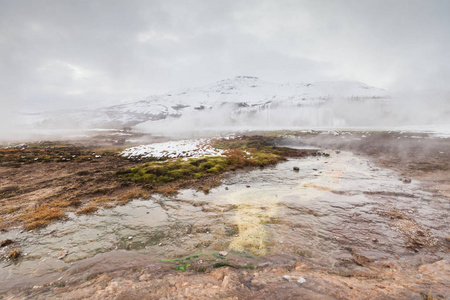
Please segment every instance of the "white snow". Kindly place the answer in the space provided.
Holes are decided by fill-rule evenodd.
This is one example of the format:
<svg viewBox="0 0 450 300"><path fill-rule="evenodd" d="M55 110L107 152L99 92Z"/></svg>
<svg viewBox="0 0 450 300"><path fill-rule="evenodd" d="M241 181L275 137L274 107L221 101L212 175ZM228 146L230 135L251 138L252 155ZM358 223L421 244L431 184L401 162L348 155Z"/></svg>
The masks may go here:
<svg viewBox="0 0 450 300"><path fill-rule="evenodd" d="M293 84L289 83L282 84L263 81L256 77L238 76L234 78L220 81L213 84L201 87L185 89L167 93L162 95L155 95L141 101L106 108L103 110L118 111L122 113L149 114L156 116L178 116L186 112L214 108L225 104L238 105L238 111L253 111L259 108L268 108L280 105L308 106L320 104L332 99L380 99L389 97L385 90L369 86L359 82L348 81L302 83Z"/></svg>
<svg viewBox="0 0 450 300"><path fill-rule="evenodd" d="M153 157L159 159L165 159L185 157L192 157L219 156L223 156L223 151L215 148L210 145L210 139L191 139L187 140L172 141L161 143L157 143L146 145L142 145L126 149L120 154L123 156L129 158L148 158Z"/></svg>
<svg viewBox="0 0 450 300"><path fill-rule="evenodd" d="M311 107L319 106L333 99L368 100L376 101L389 98L386 91L363 83L351 81L298 83L274 83L261 80L256 77L238 76L233 78L216 82L205 86L179 90L159 95L153 95L143 100L139 101L91 110L84 109L40 114L28 115L26 119L33 119L29 122L47 128L73 128L80 125L84 128L119 128L123 126L139 124L144 122L175 118L189 114L197 115L202 112L208 112L212 110L224 113L233 113L232 118L239 118L240 113L244 119L246 114L251 114L256 112L278 110L285 107L287 111L298 110L305 110L304 114L311 114Z"/></svg>

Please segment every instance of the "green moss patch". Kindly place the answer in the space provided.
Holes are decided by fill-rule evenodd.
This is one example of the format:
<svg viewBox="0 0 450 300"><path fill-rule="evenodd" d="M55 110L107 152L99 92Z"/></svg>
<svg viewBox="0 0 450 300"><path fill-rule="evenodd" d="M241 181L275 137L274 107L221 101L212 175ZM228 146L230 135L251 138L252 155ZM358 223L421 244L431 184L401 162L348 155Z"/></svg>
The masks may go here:
<svg viewBox="0 0 450 300"><path fill-rule="evenodd" d="M118 171L116 174L122 178L131 180L135 182L150 182L158 185L162 185L166 183L184 180L199 179L210 175L223 173L223 172L239 168L255 166L263 166L275 163L285 158L278 155L269 153L261 153L247 154L240 150L232 150L222 157L192 158L187 160L179 159L162 162L150 162L134 168Z"/></svg>
<svg viewBox="0 0 450 300"><path fill-rule="evenodd" d="M149 183L155 186L161 186L168 183L201 179L216 174L220 174L232 170L249 167L262 167L274 164L291 156L302 156L307 154L298 150L274 146L273 138L260 136L245 136L233 139L224 139L216 140L212 143L214 147L225 150L224 156L170 160L161 162L157 161L149 162L136 167L119 171L116 174L121 178L139 183Z"/></svg>

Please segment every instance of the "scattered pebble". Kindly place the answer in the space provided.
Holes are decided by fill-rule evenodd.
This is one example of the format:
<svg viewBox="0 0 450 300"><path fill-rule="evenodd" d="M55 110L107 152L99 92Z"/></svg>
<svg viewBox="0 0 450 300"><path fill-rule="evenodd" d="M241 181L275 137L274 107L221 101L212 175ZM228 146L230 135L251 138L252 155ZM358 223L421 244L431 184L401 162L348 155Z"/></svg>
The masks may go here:
<svg viewBox="0 0 450 300"><path fill-rule="evenodd" d="M293 169L293 170L298 172L300 169L298 166L294 166Z"/></svg>
<svg viewBox="0 0 450 300"><path fill-rule="evenodd" d="M150 275L148 274L142 274L139 278L140 281L146 281L150 279Z"/></svg>
<svg viewBox="0 0 450 300"><path fill-rule="evenodd" d="M59 259L63 259L64 257L68 255L69 251L70 250L65 249L63 250L62 250L57 258Z"/></svg>
<svg viewBox="0 0 450 300"><path fill-rule="evenodd" d="M220 251L219 254L221 256L225 256L223 257L227 256L228 252L226 251Z"/></svg>
<svg viewBox="0 0 450 300"><path fill-rule="evenodd" d="M301 285L306 282L305 278L301 277L286 275L284 275L283 278L284 279L288 281L295 281L299 284Z"/></svg>
<svg viewBox="0 0 450 300"><path fill-rule="evenodd" d="M412 180L409 178L406 177L402 179L402 181L404 184L408 184L411 183Z"/></svg>

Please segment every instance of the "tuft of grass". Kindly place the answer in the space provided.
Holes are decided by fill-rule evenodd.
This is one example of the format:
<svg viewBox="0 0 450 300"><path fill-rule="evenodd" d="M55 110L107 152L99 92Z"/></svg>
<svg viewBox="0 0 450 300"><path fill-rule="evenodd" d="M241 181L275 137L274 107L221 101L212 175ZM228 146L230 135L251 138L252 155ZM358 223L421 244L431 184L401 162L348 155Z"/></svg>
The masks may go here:
<svg viewBox="0 0 450 300"><path fill-rule="evenodd" d="M110 197L106 196L100 196L102 197L98 197L92 198L92 202L99 203L103 203L108 202L112 200Z"/></svg>
<svg viewBox="0 0 450 300"><path fill-rule="evenodd" d="M191 255L183 258L169 259L161 260L161 262L180 262L189 260L200 257L202 255L200 254L193 254L195 255Z"/></svg>
<svg viewBox="0 0 450 300"><path fill-rule="evenodd" d="M22 251L16 248L15 248L13 249L9 252L8 257L10 260L14 260L18 259L21 255Z"/></svg>
<svg viewBox="0 0 450 300"><path fill-rule="evenodd" d="M21 209L23 207L19 206L12 206L10 207L4 208L0 210L0 215L4 215L11 214Z"/></svg>
<svg viewBox="0 0 450 300"><path fill-rule="evenodd" d="M89 206L84 207L76 211L77 216L78 215L89 214L94 212L98 210L98 207L93 205L89 205Z"/></svg>
<svg viewBox="0 0 450 300"><path fill-rule="evenodd" d="M178 194L178 187L173 185L164 185L159 187L154 191L161 194L165 196L174 196Z"/></svg>
<svg viewBox="0 0 450 300"><path fill-rule="evenodd" d="M4 247L9 245L13 243L14 243L14 241L10 239L4 239L6 240L2 240L0 243L0 247Z"/></svg>
<svg viewBox="0 0 450 300"><path fill-rule="evenodd" d="M58 199L54 201L50 204L54 207L59 207L63 208L68 207L73 205L73 203L69 201L60 199Z"/></svg>
<svg viewBox="0 0 450 300"><path fill-rule="evenodd" d="M17 217L25 222L25 229L28 230L39 228L47 225L51 222L55 220L59 220L65 216L64 212L58 207L51 207L49 204L45 204L36 208L31 212L22 214Z"/></svg>
<svg viewBox="0 0 450 300"><path fill-rule="evenodd" d="M177 270L185 272L185 271L188 270L186 269L192 265L188 263L184 265L179 265L175 267L175 270Z"/></svg>
<svg viewBox="0 0 450 300"><path fill-rule="evenodd" d="M149 192L139 187L136 187L128 191L120 196L117 202L120 205L124 205L129 202L135 199L144 198L149 196Z"/></svg>

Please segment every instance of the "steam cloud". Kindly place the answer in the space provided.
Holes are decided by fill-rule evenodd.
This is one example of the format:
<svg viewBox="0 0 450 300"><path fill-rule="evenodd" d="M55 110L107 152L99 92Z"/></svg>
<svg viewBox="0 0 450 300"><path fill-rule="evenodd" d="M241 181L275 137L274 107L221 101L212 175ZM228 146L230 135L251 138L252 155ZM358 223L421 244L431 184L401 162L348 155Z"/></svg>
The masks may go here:
<svg viewBox="0 0 450 300"><path fill-rule="evenodd" d="M343 99L331 100L324 104L315 106L305 106L301 107L280 105L267 108L237 110L230 105L224 105L203 111L186 113L179 118L170 118L158 121L149 121L136 126L136 130L155 134L187 137L203 135L207 133L248 130L260 130L307 129L311 128L322 129L356 129L360 128L379 129L390 129L401 128L417 130L428 130L449 131L450 109L449 95L441 94L407 95L403 94L391 99L377 99L355 100Z"/></svg>

